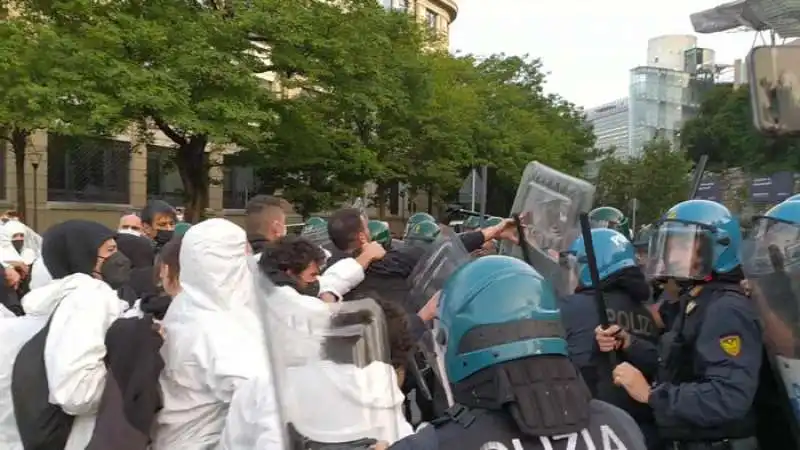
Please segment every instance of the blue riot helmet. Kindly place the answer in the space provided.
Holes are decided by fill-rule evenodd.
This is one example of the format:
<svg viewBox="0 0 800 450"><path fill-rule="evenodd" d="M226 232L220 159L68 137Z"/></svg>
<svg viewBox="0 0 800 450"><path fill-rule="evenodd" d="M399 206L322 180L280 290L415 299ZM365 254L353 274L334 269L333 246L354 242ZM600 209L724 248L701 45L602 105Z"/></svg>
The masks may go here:
<svg viewBox="0 0 800 450"><path fill-rule="evenodd" d="M800 194L795 194L783 201L786 202L793 202L800 201Z"/></svg>
<svg viewBox="0 0 800 450"><path fill-rule="evenodd" d="M459 268L445 283L439 301L439 325L437 341L445 347L444 363L447 377L450 383L458 383L479 371L502 363L532 356L555 355L567 356L568 352L558 308L556 295L550 283L529 265L516 258L491 255L476 260Z"/></svg>
<svg viewBox="0 0 800 450"><path fill-rule="evenodd" d="M621 233L615 230L607 228L596 228L591 230L592 239L599 277L601 282L624 269L637 266L634 245ZM580 235L573 243L569 249L567 258L568 266L572 271L577 282L584 287L593 287L587 257L584 238Z"/></svg>
<svg viewBox="0 0 800 450"><path fill-rule="evenodd" d="M753 217L753 226L747 244L742 251L742 259L748 266L746 271L752 275L761 273L764 269L771 271L777 269L767 267L789 265L796 266L800 261L800 201L787 201L773 207L763 215Z"/></svg>
<svg viewBox="0 0 800 450"><path fill-rule="evenodd" d="M728 273L740 267L739 253L742 240L739 220L723 205L712 201L695 199L682 202L670 208L658 224L649 248L647 276L658 279L671 278L682 280L704 280L713 273Z"/></svg>

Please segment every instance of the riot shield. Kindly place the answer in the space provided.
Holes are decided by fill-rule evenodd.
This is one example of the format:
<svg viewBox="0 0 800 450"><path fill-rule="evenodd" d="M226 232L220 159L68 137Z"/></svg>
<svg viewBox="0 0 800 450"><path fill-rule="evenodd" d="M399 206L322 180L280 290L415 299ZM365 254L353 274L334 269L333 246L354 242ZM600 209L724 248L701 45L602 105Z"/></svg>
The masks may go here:
<svg viewBox="0 0 800 450"><path fill-rule="evenodd" d="M330 250L332 249L332 244L326 227L321 227L313 225L305 225L301 231L300 236L325 249Z"/></svg>
<svg viewBox="0 0 800 450"><path fill-rule="evenodd" d="M449 229L443 229L436 241L430 245L425 254L416 265L408 279L410 289L407 300L410 307L417 311L421 309L435 293L442 289L448 277L463 265L471 261L470 257L459 236Z"/></svg>
<svg viewBox="0 0 800 450"><path fill-rule="evenodd" d="M431 371L433 376L428 378L435 380L438 384L432 391L434 407L438 414L455 404L445 368L444 358L445 352L445 348L440 342L438 338L442 333L439 327L439 321L435 319L433 328L427 331L418 344L421 352L425 357L427 370Z"/></svg>
<svg viewBox="0 0 800 450"><path fill-rule="evenodd" d="M564 273L559 263L560 254L566 251L580 233L578 217L591 209L595 188L591 183L565 174L535 161L528 164L521 179L510 215L519 214L525 232L521 239L520 245L525 245L529 248L530 264L547 279L551 280L559 295L570 294L568 283L563 278ZM499 253L522 258L523 254L519 246L505 242Z"/></svg>
<svg viewBox="0 0 800 450"><path fill-rule="evenodd" d="M265 300L259 305L266 338L269 346L273 380L279 407L279 414L290 448L317 448L327 445L345 445L349 448L366 448L378 441L393 442L411 430L400 430L398 424L402 424L402 395L399 390L398 377L390 363L387 330L382 308L372 299L330 304L299 295L291 289L276 288L265 276L258 280Z"/></svg>
<svg viewBox="0 0 800 450"><path fill-rule="evenodd" d="M752 235L743 243L741 259L743 269L747 278L747 286L760 314L764 330L764 342L770 362L773 366L773 373L777 375L787 397L784 405L793 412L795 423L800 423L800 226L763 217L756 219Z"/></svg>

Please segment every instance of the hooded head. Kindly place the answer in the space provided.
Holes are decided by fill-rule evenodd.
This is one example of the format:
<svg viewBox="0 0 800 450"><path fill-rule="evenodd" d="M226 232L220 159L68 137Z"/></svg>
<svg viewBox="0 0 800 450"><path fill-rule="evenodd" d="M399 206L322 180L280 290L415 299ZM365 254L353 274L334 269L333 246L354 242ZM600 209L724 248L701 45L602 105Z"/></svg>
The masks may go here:
<svg viewBox="0 0 800 450"><path fill-rule="evenodd" d="M133 268L152 267L154 260L154 249L152 241L145 237L122 233L118 233L115 239L119 250L130 260Z"/></svg>
<svg viewBox="0 0 800 450"><path fill-rule="evenodd" d="M253 273L250 268L249 247L245 231L240 227L225 219L213 218L192 226L183 237L180 253L180 284L183 292L189 296L196 307L217 310L229 310L255 301Z"/></svg>
<svg viewBox="0 0 800 450"><path fill-rule="evenodd" d="M13 246L17 252L21 252L24 247L25 240L27 231L27 227L19 221L12 221L7 222L4 226L7 234L10 239Z"/></svg>
<svg viewBox="0 0 800 450"><path fill-rule="evenodd" d="M47 270L51 275L53 279L60 279L76 273L83 273L105 281L115 289L125 282L130 270L130 261L121 253L117 252L117 246L114 239L115 233L107 227L96 222L81 220L70 220L51 227L43 236L42 257Z"/></svg>

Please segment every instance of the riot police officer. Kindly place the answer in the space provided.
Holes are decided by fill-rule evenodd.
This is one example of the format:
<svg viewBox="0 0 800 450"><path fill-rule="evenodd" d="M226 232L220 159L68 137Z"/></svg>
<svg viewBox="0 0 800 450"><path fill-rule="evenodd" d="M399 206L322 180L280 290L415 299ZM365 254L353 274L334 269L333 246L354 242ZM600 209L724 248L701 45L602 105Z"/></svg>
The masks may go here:
<svg viewBox="0 0 800 450"><path fill-rule="evenodd" d="M800 196L794 196L767 211L764 215L753 217L753 230L742 252L742 261L753 300L760 314L764 328L765 355L756 402L758 421L758 440L761 448L797 448L800 418L796 388L798 380L797 359L800 337L800 286L797 282L800 272L796 263L800 255L796 250L800 241Z"/></svg>
<svg viewBox="0 0 800 450"><path fill-rule="evenodd" d="M559 303L571 360L580 370L584 379L595 397L620 407L629 413L640 426L650 449L661 448L652 412L648 406L632 400L625 391L612 385L611 368L606 354L601 353L595 340L594 331L601 323L594 297L596 288L602 290L609 322L617 324L628 333L652 344L654 349L660 334L646 305L651 296L650 287L641 269L636 262L633 244L620 232L606 228L595 228L591 232L600 283L599 287L594 286L590 275L585 244L582 235L573 243L566 255L562 255L562 262L570 271L569 278L578 282L574 293L562 299ZM653 372L647 374L647 379L652 380L657 375Z"/></svg>
<svg viewBox="0 0 800 450"><path fill-rule="evenodd" d="M602 206L592 210L589 214L592 228L609 228L618 231L623 234L626 238L631 239L633 238L630 228L628 219L619 209L609 206Z"/></svg>
<svg viewBox="0 0 800 450"><path fill-rule="evenodd" d="M428 221L436 223L436 219L431 215L427 213L422 212L418 212L411 215L408 220L406 224L403 236L404 240L405 238L411 228L418 223L425 221Z"/></svg>
<svg viewBox="0 0 800 450"><path fill-rule="evenodd" d="M390 230L388 225L386 222L375 220L368 220L368 229L371 241L379 242L388 252L392 247L392 239Z"/></svg>
<svg viewBox="0 0 800 450"><path fill-rule="evenodd" d="M757 449L753 402L756 394L762 359L762 335L756 309L739 286L743 276L739 255L741 240L739 221L722 204L704 200L689 200L673 206L658 225L650 248L648 275L661 279L675 279L683 288L678 316L670 331L662 336L662 350L659 360L642 354L642 350L652 350L652 345L614 326L604 330L598 328L596 336L601 350L608 351L621 347L630 363L622 363L614 369L614 383L623 387L634 400L651 405L661 436L676 449ZM645 369L659 364L658 382L653 388L637 367Z"/></svg>
<svg viewBox="0 0 800 450"><path fill-rule="evenodd" d="M424 246L434 242L441 232L440 227L433 221L424 220L413 225L408 229L404 238L404 244L411 246Z"/></svg>
<svg viewBox="0 0 800 450"><path fill-rule="evenodd" d="M444 415L413 435L397 442L390 448L401 449L438 448L442 450L515 449L645 449L644 442L640 431L628 414L616 407L598 400L594 400L574 365L570 362L554 291L548 282L530 266L515 258L494 255L478 259L459 268L448 280L440 296L438 310L440 321L433 338L443 350L443 365L451 390L452 405Z"/></svg>

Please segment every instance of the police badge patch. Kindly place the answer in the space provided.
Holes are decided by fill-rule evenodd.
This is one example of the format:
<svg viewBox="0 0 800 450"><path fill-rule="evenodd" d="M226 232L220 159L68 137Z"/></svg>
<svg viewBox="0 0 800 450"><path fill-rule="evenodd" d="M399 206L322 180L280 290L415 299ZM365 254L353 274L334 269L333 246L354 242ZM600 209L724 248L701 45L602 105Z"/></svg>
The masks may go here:
<svg viewBox="0 0 800 450"><path fill-rule="evenodd" d="M741 337L737 335L729 335L723 337L719 339L721 350L722 348L723 352L732 357L736 357L740 354L741 348Z"/></svg>

